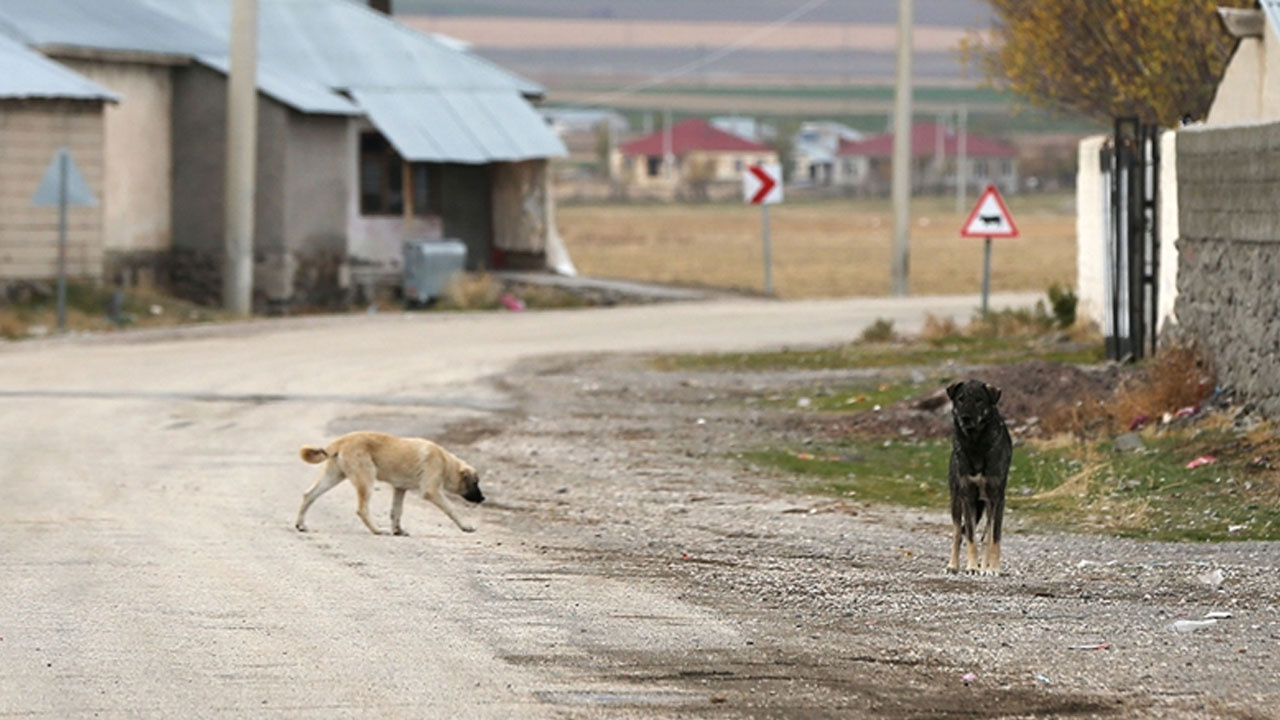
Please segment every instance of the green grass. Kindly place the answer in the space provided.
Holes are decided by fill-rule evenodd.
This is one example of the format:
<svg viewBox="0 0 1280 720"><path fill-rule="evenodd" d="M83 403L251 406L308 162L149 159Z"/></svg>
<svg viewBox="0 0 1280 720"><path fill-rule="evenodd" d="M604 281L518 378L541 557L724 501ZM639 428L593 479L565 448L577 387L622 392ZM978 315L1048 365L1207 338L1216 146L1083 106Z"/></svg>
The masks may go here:
<svg viewBox="0 0 1280 720"><path fill-rule="evenodd" d="M1101 344L1073 345L1047 345L1034 339L1002 337L968 337L956 336L937 341L900 343L856 343L829 348L750 353L693 354L661 356L654 360L654 367L660 370L743 371L836 369L939 366L949 362L969 364L1008 364L1034 359L1065 363L1094 363L1103 360L1104 350Z"/></svg>
<svg viewBox="0 0 1280 720"><path fill-rule="evenodd" d="M1175 541L1280 540L1280 484L1273 471L1254 468L1250 451L1237 452L1240 439L1224 430L1148 436L1146 451L1119 454L1108 443L1016 448L1011 466L1007 499L1009 516L1021 519L1026 527L1096 532L1141 539ZM947 481L950 441L847 440L814 447L761 449L743 454L743 460L795 476L795 490L852 500L945 511L949 507ZM1215 453L1220 462L1193 469L1184 467L1192 458Z"/></svg>

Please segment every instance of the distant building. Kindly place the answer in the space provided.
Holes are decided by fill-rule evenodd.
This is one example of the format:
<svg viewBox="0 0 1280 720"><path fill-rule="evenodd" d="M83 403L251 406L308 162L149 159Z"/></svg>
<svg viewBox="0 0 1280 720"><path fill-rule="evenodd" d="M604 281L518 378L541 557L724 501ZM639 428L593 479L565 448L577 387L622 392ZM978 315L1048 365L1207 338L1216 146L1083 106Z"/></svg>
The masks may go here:
<svg viewBox="0 0 1280 720"><path fill-rule="evenodd" d="M798 187L828 187L834 185L857 185L859 178L846 177L843 166L837 162L836 154L842 143L856 142L864 137L863 133L840 123L832 122L804 122L792 139L791 168L792 184Z"/></svg>
<svg viewBox="0 0 1280 720"><path fill-rule="evenodd" d="M255 306L336 305L357 289L399 283L403 241L455 238L466 244L468 268L545 266L557 243L546 171L547 158L565 155L565 148L529 102L542 96L542 87L350 0L259 0L258 142L253 240ZM84 152L91 184L101 191L102 261L84 268L83 278L130 283L151 278L193 299L216 303L220 298L224 229L229 0L5 0L0 3L0 35L117 94L120 101L101 110L101 162ZM0 156L2 171L13 170L7 154ZM0 225L0 247L11 240ZM0 253L0 274L11 271Z"/></svg>
<svg viewBox="0 0 1280 720"><path fill-rule="evenodd" d="M716 116L709 119L710 124L716 128L754 142L766 143L777 138L777 131L774 126L760 121L754 118L745 116Z"/></svg>
<svg viewBox="0 0 1280 720"><path fill-rule="evenodd" d="M966 186L979 191L988 184L995 184L1005 195L1018 192L1018 178L1016 152L1012 146L983 135L967 133L962 138L952 129L940 124L920 123L911 128L912 193L942 192L955 189L957 163L962 145L965 152ZM886 133L855 142L842 142L836 154L844 185L862 194L885 195L890 191L894 134Z"/></svg>
<svg viewBox="0 0 1280 720"><path fill-rule="evenodd" d="M565 138L576 134L587 133L593 134L603 127L607 128L617 136L627 133L630 129L627 119L617 111L589 108L565 107L555 107L551 108L540 108L539 112L549 125L560 137Z"/></svg>
<svg viewBox="0 0 1280 720"><path fill-rule="evenodd" d="M691 118L673 125L668 133L661 130L626 143L615 150L612 160L612 175L630 192L669 197L674 196L695 198L720 197L740 190L743 170L754 163L778 163L778 154L773 148L716 128L707 119Z"/></svg>
<svg viewBox="0 0 1280 720"><path fill-rule="evenodd" d="M104 105L118 101L118 95L15 41L0 35L0 150L0 201L5 209L0 214L0 291L7 280L51 279L57 272L59 217L57 207L34 207L31 202L58 148L66 146L89 187L99 201L94 207L73 207L68 210L67 271L73 277L98 274L102 266L104 250L102 202L105 164Z"/></svg>

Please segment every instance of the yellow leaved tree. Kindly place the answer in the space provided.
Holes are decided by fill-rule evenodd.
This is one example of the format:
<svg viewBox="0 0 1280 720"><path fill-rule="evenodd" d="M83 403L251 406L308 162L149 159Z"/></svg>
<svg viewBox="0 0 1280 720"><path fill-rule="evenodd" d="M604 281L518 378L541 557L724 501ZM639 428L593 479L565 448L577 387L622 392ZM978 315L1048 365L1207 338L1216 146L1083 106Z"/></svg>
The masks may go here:
<svg viewBox="0 0 1280 720"><path fill-rule="evenodd" d="M996 25L990 32L971 34L961 47L969 64L978 66L994 86L1006 88L1040 106L1079 113L1100 120L1132 116L1144 122L1173 126L1186 115L1198 120L1206 115L1218 81L1236 41L1223 29L1216 12L1218 6L1254 7L1254 0L987 0L996 13Z"/></svg>

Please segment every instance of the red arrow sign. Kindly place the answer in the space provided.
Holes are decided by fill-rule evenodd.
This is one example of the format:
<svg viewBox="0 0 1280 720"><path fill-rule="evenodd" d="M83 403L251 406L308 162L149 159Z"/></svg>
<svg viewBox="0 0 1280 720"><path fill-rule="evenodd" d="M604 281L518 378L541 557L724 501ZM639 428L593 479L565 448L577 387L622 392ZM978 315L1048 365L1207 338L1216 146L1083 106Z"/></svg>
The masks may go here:
<svg viewBox="0 0 1280 720"><path fill-rule="evenodd" d="M751 204L761 204L778 182L761 167L757 165L753 165L748 168L751 173L758 178L761 184L759 189L755 195L750 199Z"/></svg>

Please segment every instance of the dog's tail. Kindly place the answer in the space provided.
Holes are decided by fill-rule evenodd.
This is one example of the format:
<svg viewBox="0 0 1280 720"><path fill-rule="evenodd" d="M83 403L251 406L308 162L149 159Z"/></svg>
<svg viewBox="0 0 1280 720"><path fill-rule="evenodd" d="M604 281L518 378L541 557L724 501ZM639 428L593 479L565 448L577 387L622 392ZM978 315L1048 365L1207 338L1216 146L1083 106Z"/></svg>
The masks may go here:
<svg viewBox="0 0 1280 720"><path fill-rule="evenodd" d="M312 446L303 446L299 452L301 459L306 462L312 464L318 464L323 462L329 458L329 455L325 449Z"/></svg>

